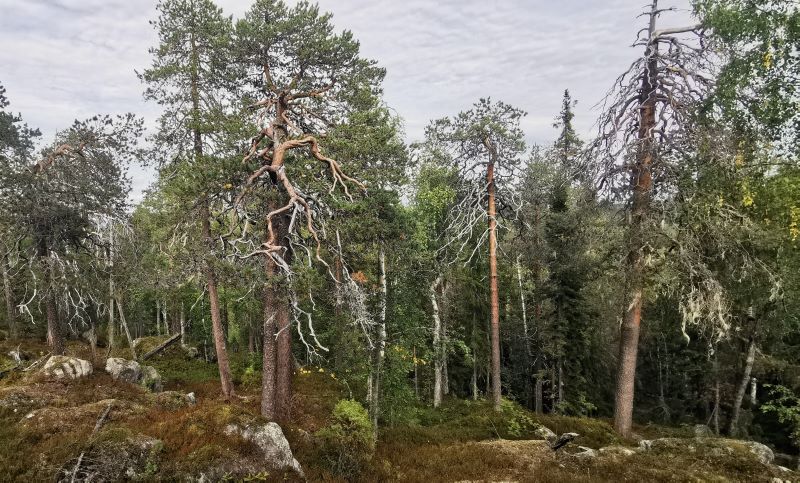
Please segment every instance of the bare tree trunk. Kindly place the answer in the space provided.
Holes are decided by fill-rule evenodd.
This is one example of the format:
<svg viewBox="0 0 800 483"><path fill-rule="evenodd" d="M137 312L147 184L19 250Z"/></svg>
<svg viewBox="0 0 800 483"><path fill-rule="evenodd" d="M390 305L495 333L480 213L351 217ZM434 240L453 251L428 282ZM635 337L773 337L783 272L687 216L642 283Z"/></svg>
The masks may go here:
<svg viewBox="0 0 800 483"><path fill-rule="evenodd" d="M122 302L119 296L115 297L116 304L120 318L120 321L126 336L133 359L137 359L136 351L135 350L134 341L132 337L125 317Z"/></svg>
<svg viewBox="0 0 800 483"><path fill-rule="evenodd" d="M290 405L292 390L291 378L293 370L293 358L291 348L291 340L292 333L289 303L285 296L278 299L279 306L277 308L279 333L277 334L276 373L276 399L278 412L277 416L279 420L284 421L288 420L290 416Z"/></svg>
<svg viewBox="0 0 800 483"><path fill-rule="evenodd" d="M432 316L434 324L433 328L434 374L433 406L438 408L442 400L442 359L440 355L441 351L441 322L437 297L438 288L442 282L442 277L440 273L431 285L429 289L429 294L432 307Z"/></svg>
<svg viewBox="0 0 800 483"><path fill-rule="evenodd" d="M478 383L478 371L477 348L477 318L476 313L473 309L472 314L472 377L471 381L472 397L473 400L477 400L479 396Z"/></svg>
<svg viewBox="0 0 800 483"><path fill-rule="evenodd" d="M379 282L381 293L379 312L378 334L377 334L373 357L374 363L372 370L372 381L370 407L370 414L373 426L373 440L377 442L378 434L378 420L380 413L380 386L381 374L385 352L386 336L387 338L386 323L387 303L388 289L386 277L386 260L384 248L382 245L379 254L379 265L380 275Z"/></svg>
<svg viewBox="0 0 800 483"><path fill-rule="evenodd" d="M53 355L63 355L65 349L63 336L60 329L57 306L56 305L54 280L53 271L54 273L53 261L48 248L44 243L40 243L39 252L39 256L43 263L43 267L45 274L45 278L46 292L45 299L47 323L47 342L50 347Z"/></svg>
<svg viewBox="0 0 800 483"><path fill-rule="evenodd" d="M13 293L11 285L11 280L9 272L8 254L5 254L2 261L2 274L6 309L7 323L9 330L9 339L15 339L19 336L18 327L15 314L14 306Z"/></svg>
<svg viewBox="0 0 800 483"><path fill-rule="evenodd" d="M559 357L557 362L558 368L558 385L557 392L558 396L557 403L560 411L563 406L564 398L564 388L565 384L563 378L563 358Z"/></svg>
<svg viewBox="0 0 800 483"><path fill-rule="evenodd" d="M179 322L179 328L181 336L180 339L181 346L186 346L186 323L185 308L182 299L180 303Z"/></svg>
<svg viewBox="0 0 800 483"><path fill-rule="evenodd" d="M161 336L161 304L160 299L156 299L156 316L155 320L156 332L157 336Z"/></svg>
<svg viewBox="0 0 800 483"><path fill-rule="evenodd" d="M756 343L755 336L751 336L748 346L748 350L743 373L742 378L737 389L733 403L730 423L728 433L732 436L737 436L739 431L738 422L742 404L750 378L755 357L756 349Z"/></svg>
<svg viewBox="0 0 800 483"><path fill-rule="evenodd" d="M419 400L419 385L418 368L416 348L415 345L413 349L414 365L414 383L415 395Z"/></svg>
<svg viewBox="0 0 800 483"><path fill-rule="evenodd" d="M489 234L490 299L491 313L491 349L492 401L494 410L499 412L501 400L500 359L499 306L498 276L497 269L497 248L495 190L494 170L495 166L495 154L493 148L491 158L487 169Z"/></svg>
<svg viewBox="0 0 800 483"><path fill-rule="evenodd" d="M204 266L205 275L208 293L213 336L223 396L227 399L231 398L234 394L234 388L232 380L220 313L219 299L216 276L211 260L206 258ZM210 229L210 215L207 202L203 202L201 209L201 221L204 240L209 251L211 251L213 242ZM206 257L210 257L209 253Z"/></svg>
<svg viewBox="0 0 800 483"><path fill-rule="evenodd" d="M720 435L720 383L718 369L718 365L715 354L715 362L714 360L715 371L714 401L713 418L714 431L716 435Z"/></svg>
<svg viewBox="0 0 800 483"><path fill-rule="evenodd" d="M171 335L168 319L168 305L166 300L164 300L161 305L162 309L162 320L164 328L164 335L169 336Z"/></svg>
<svg viewBox="0 0 800 483"><path fill-rule="evenodd" d="M106 356L106 358L110 357L115 340L115 294L113 262L114 252L114 238L113 223L109 228L109 246L107 250L107 267L109 271L108 298L108 346Z"/></svg>
<svg viewBox="0 0 800 483"><path fill-rule="evenodd" d="M263 301L264 317L262 367L262 388L261 415L270 420L275 420L276 412L275 390L276 378L276 339L277 315L275 311L274 300L276 296L276 279L278 269L273 259L269 255L266 259L266 274L267 280L264 290Z"/></svg>
<svg viewBox="0 0 800 483"><path fill-rule="evenodd" d="M655 96L657 85L657 60L654 54L657 48L657 42L648 42L646 55L648 59L648 75L644 76L640 93L640 123L638 137L640 144L638 149L636 162L631 170L630 184L633 191L630 227L630 245L627 260L628 284L628 305L621 328L615 397L614 428L622 437L630 437L633 412L635 378L644 287L644 259L646 220L649 213L652 185L651 167L653 160L653 130L656 121ZM654 40L657 13L657 1L653 0L648 39Z"/></svg>
<svg viewBox="0 0 800 483"><path fill-rule="evenodd" d="M532 392L532 378L527 376L531 368L531 361L532 355L527 317L526 302L522 272L521 255L518 255L516 261L516 270L519 292L520 296L521 314L523 329L524 359L524 374L526 374L525 381L524 390L525 406L531 408Z"/></svg>

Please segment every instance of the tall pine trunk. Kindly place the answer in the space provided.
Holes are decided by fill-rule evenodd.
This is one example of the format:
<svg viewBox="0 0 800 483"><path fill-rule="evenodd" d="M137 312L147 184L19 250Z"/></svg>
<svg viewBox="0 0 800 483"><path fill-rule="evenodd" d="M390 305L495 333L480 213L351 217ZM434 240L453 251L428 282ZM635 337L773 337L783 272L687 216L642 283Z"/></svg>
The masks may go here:
<svg viewBox="0 0 800 483"><path fill-rule="evenodd" d="M207 195L203 195L200 205L200 215L202 227L202 236L207 251L205 255L203 269L206 280L209 297L213 336L223 396L228 399L234 395L234 390L225 342L225 337L222 329L216 273L211 259L213 250L213 239L211 234L210 217L210 204ZM202 134L199 127L200 120L199 65L199 57L195 38L192 34L191 43L192 67L191 78L191 90L192 112L194 124L193 131L193 151L197 161L203 158L203 151Z"/></svg>
<svg viewBox="0 0 800 483"><path fill-rule="evenodd" d="M491 364L492 398L493 407L495 411L500 411L501 396L500 363L499 303L499 298L497 264L497 231L495 196L495 179L494 175L495 165L495 156L493 151L487 170L488 202L489 256L490 278L491 334Z"/></svg>
<svg viewBox="0 0 800 483"><path fill-rule="evenodd" d="M646 221L649 214L652 187L653 139L653 130L656 123L655 100L657 84L657 60L655 56L658 43L650 41L647 46L648 72L643 78L640 93L640 122L638 134L639 144L634 165L631 169L630 186L632 190L632 199L629 250L627 258L628 292L627 307L621 328L618 358L618 364L615 395L614 428L622 437L629 437L631 432L634 397L634 388L643 300L644 282L644 251L646 242ZM649 38L653 40L656 18L656 2L653 3L649 26Z"/></svg>

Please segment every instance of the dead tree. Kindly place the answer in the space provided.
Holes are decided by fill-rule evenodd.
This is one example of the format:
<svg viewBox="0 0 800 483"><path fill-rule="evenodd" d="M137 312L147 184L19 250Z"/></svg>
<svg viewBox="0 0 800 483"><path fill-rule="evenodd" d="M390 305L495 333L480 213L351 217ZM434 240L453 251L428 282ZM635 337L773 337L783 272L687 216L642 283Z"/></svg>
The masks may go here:
<svg viewBox="0 0 800 483"><path fill-rule="evenodd" d="M616 82L606 101L600 123L600 133L590 154L603 160L600 184L614 194L621 194L628 202L628 252L625 264L627 275L627 293L620 337L615 403L614 428L624 436L630 435L634 397L634 384L648 252L655 231L652 202L659 190L668 191L670 177L674 174L676 166L672 162L690 149L687 140L689 121L711 85L702 28L699 24L676 28L658 29L657 22L661 14L675 9L658 7L658 1L654 0L645 16L648 20L647 26L640 31L634 46L643 49L643 53Z"/></svg>

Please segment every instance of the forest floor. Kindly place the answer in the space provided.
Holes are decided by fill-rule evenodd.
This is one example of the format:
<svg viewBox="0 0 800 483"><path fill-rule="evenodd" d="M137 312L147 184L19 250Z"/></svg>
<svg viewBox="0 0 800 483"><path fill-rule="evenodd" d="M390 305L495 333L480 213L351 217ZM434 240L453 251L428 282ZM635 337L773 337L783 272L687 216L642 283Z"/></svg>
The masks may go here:
<svg viewBox="0 0 800 483"><path fill-rule="evenodd" d="M135 460L141 472L125 475L123 479L151 481L195 480L202 475L211 480L242 480L246 473L249 481L281 481L298 479L293 473L279 474L258 470L257 448L223 431L230 422L258 419L260 374L250 368L246 354L230 354L238 396L230 403L219 398L217 365L189 357L177 346L147 361L158 369L164 381L164 393L153 394L136 385L115 381L103 371L105 350L99 350L92 376L68 382L47 379L33 372L9 371L0 380L0 481L55 481L78 464L111 474ZM763 463L741 442L716 438L694 438L693 428L636 427L634 431L644 439L666 438L646 452L639 449L639 442L620 440L605 420L534 414L508 402L498 414L484 401L451 400L438 409L416 408L414 422L382 429L373 460L350 481L541 481L545 482L600 481L800 481L800 474ZM291 422L282 428L309 481L347 481L330 473L320 457L314 433L330 424L330 416L337 401L348 396L348 390L335 376L318 368L306 368L295 375ZM554 452L541 437L541 424L558 434L576 431L581 436L561 450ZM35 359L48 351L40 341L25 340L20 347ZM18 345L0 341L0 374L13 363L4 355ZM87 345L71 341L67 354L92 360ZM93 431L99 417L112 401L114 406L97 432ZM586 456L578 446L605 450ZM197 404L188 404L183 396L193 391ZM132 450L131 440L141 443Z"/></svg>

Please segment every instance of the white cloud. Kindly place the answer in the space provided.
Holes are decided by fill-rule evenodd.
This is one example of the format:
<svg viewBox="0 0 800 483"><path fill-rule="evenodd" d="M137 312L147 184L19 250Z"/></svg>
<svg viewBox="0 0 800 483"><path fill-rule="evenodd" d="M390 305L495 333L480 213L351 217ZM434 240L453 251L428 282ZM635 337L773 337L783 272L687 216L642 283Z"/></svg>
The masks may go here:
<svg viewBox="0 0 800 483"><path fill-rule="evenodd" d="M600 2L584 0L438 0L320 0L321 9L333 12L336 26L352 30L361 43L363 53L388 69L385 87L386 102L404 118L409 140L419 139L428 121L469 107L477 98L489 96L516 105L530 114L523 124L530 142L547 143L553 138L552 120L559 110L562 91L568 87L579 103L576 112L576 127L587 137L598 114L591 109L638 53L629 47L641 25L642 0L608 0ZM41 128L46 138L75 119L99 113L138 112L152 125L159 112L156 106L142 102L142 87L133 71L149 65L148 49L156 40L148 20L155 18L155 0L0 0L0 81L6 86L13 110L22 112L29 124ZM136 199L152 178L151 171L138 168L131 171ZM240 16L252 3L248 0L222 0L217 3L229 14ZM672 2L684 9L664 19L666 23L687 23L688 0Z"/></svg>

